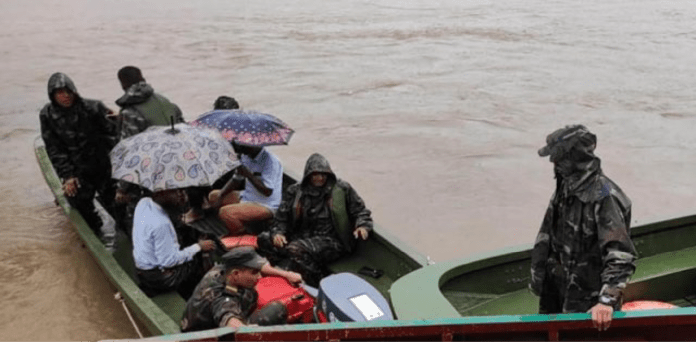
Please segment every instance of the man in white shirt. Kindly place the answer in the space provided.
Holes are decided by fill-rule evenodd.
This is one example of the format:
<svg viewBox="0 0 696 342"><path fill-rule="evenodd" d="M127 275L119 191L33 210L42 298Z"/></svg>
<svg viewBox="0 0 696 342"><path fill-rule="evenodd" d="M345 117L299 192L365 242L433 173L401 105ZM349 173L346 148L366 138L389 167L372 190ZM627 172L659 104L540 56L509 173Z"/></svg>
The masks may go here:
<svg viewBox="0 0 696 342"><path fill-rule="evenodd" d="M233 141L232 145L237 153L241 154L240 161L242 165L236 169L237 175L244 177L247 181L243 191L239 195L230 191L235 189L238 185L234 178L225 185L222 190L211 192L209 199L212 206L221 205L219 216L224 222L232 235L242 234L244 230L244 222L261 221L271 219L281 202L282 192L283 168L281 163L277 157L262 147L244 145Z"/></svg>
<svg viewBox="0 0 696 342"><path fill-rule="evenodd" d="M186 192L180 189L160 191L153 193L151 197L143 197L138 203L135 210L133 228L133 255L140 286L149 294L173 290L178 290L185 298L187 296L204 273L200 259L193 257L201 251L210 251L215 249L215 243L210 240L202 240L181 250L174 226L165 209L177 209L183 207L187 201Z"/></svg>

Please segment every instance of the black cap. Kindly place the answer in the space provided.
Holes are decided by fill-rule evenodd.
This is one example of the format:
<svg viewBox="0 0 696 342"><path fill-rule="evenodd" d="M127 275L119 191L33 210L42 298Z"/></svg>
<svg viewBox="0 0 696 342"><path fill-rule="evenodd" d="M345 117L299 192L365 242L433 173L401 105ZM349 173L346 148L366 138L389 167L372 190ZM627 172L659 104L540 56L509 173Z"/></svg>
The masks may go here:
<svg viewBox="0 0 696 342"><path fill-rule="evenodd" d="M222 257L224 263L227 268L232 268L241 266L260 270L268 261L268 260L258 255L254 249L254 248L246 246L241 247L236 247L226 253Z"/></svg>
<svg viewBox="0 0 696 342"><path fill-rule="evenodd" d="M551 156L552 160L570 151L575 146L581 146L588 153L592 153L596 146L596 136L590 132L584 125L570 125L555 131L547 136L546 141L547 145L538 150L538 154L543 157L547 156Z"/></svg>

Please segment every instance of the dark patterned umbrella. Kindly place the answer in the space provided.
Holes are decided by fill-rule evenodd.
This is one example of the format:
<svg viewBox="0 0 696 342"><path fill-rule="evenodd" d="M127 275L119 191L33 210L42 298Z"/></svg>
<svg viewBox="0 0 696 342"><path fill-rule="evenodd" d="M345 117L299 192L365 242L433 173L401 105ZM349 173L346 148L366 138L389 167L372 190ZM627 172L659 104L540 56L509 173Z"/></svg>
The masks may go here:
<svg viewBox="0 0 696 342"><path fill-rule="evenodd" d="M255 111L235 109L237 110L216 110L203 114L196 120L190 123L193 125L209 127L218 129L222 134L223 137L229 141L236 141L243 144L253 146L286 145L290 139L294 132L289 126L275 116Z"/></svg>
<svg viewBox="0 0 696 342"><path fill-rule="evenodd" d="M182 188L194 186L205 186L212 185L218 178L240 165L232 146L221 136L218 130L192 126L182 123L172 127L164 126L152 126L143 132L120 141L110 153L113 178L136 184L153 191Z"/></svg>

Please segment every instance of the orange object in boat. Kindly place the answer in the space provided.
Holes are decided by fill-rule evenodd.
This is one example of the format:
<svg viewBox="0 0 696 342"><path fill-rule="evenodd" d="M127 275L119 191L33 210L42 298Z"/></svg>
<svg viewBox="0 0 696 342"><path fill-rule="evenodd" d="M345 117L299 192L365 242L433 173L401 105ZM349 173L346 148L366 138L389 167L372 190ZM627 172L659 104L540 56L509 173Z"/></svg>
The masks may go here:
<svg viewBox="0 0 696 342"><path fill-rule="evenodd" d="M671 309L678 308L678 306L666 302L643 300L636 301L628 302L623 304L621 310L624 311L650 310L655 309Z"/></svg>
<svg viewBox="0 0 696 342"><path fill-rule="evenodd" d="M255 248L258 248L257 240L257 236L253 235L242 235L240 236L232 236L224 237L220 239L221 241L228 250L235 247L248 246Z"/></svg>

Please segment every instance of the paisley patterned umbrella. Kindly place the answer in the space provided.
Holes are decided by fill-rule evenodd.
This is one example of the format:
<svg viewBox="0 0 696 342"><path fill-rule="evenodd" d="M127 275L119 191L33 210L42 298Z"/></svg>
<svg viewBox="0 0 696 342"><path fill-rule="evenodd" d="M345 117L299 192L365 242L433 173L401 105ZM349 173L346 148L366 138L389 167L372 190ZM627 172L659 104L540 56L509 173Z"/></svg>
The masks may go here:
<svg viewBox="0 0 696 342"><path fill-rule="evenodd" d="M231 145L216 130L198 127L194 127L184 123L180 123L172 127L162 126L153 126L142 132L121 141L110 152L112 167L112 177L139 185L152 191L181 188L193 186L206 186L210 185L221 176L238 166L239 162Z"/></svg>
<svg viewBox="0 0 696 342"><path fill-rule="evenodd" d="M214 128L220 130L223 136L229 141L235 140L240 143L253 146L262 146L287 144L294 132L289 126L275 116L255 111L234 109L236 110L216 110L203 114L196 120L190 123L195 126L202 126Z"/></svg>

